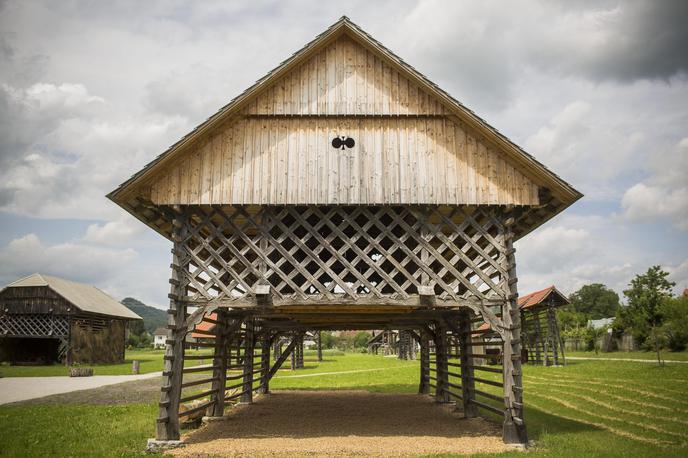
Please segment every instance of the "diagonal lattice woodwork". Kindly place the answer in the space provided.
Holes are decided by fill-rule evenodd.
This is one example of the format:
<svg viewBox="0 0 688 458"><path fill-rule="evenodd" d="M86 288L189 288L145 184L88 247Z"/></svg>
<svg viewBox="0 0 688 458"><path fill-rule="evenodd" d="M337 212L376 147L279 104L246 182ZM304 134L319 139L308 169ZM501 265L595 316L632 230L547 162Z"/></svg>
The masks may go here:
<svg viewBox="0 0 688 458"><path fill-rule="evenodd" d="M233 207L188 206L180 210L188 231L177 248L189 263L183 273L189 300L205 302L217 299L230 301L255 297L259 285L270 285L274 300L317 301L343 299L363 302L368 299L406 299L418 295L421 285L432 289L438 300L455 301L471 298L486 300L504 300L504 247L500 237L503 225L490 208L421 206L406 207L386 206L364 207L331 206Z"/></svg>
<svg viewBox="0 0 688 458"><path fill-rule="evenodd" d="M69 335L69 318L62 316L56 316L45 314L7 314L0 317L0 337L65 337Z"/></svg>

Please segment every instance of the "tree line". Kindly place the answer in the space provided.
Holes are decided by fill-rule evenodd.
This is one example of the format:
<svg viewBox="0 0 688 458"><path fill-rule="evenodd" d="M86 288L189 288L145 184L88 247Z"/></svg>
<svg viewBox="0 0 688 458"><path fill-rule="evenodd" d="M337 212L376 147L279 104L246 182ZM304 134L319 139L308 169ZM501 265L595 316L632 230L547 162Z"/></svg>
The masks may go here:
<svg viewBox="0 0 688 458"><path fill-rule="evenodd" d="M641 348L657 352L658 360L662 349L677 351L685 350L688 345L688 297L684 295L674 296L672 293L675 283L668 279L669 274L659 266L652 266L644 273L636 275L623 292L626 302L622 304L618 294L601 283L586 284L569 296L570 304L559 308L557 315L563 337L583 338L591 347L604 330L594 330L587 324L592 320L607 318L614 318L611 328L614 336L618 337L625 333L630 333L636 340Z"/></svg>

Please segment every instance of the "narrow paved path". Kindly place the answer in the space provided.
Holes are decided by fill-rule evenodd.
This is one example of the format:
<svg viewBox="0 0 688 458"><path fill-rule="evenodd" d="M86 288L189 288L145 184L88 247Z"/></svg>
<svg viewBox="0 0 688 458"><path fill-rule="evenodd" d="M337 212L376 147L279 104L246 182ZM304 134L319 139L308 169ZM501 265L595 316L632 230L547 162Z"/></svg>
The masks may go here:
<svg viewBox="0 0 688 458"><path fill-rule="evenodd" d="M137 375L124 375L77 377L60 376L42 377L12 377L0 378L0 405L58 394L90 389L131 381L154 378L160 376L159 372Z"/></svg>
<svg viewBox="0 0 688 458"><path fill-rule="evenodd" d="M618 361L635 362L652 363L657 364L657 360L645 359L622 358L594 357L572 357L566 356L566 360L589 360L593 361L597 360L602 361ZM662 359L663 362L666 363L688 364L688 361L674 360L670 360Z"/></svg>

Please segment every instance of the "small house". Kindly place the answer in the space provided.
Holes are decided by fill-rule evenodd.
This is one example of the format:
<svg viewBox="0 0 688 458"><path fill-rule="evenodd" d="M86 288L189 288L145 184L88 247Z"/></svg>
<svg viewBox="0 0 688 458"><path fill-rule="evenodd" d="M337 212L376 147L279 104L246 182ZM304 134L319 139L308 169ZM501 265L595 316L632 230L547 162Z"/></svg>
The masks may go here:
<svg viewBox="0 0 688 458"><path fill-rule="evenodd" d="M68 365L76 363L116 363L123 362L128 321L142 319L138 315L96 287L36 273L11 283L0 291L0 362L45 364L53 362L62 362Z"/></svg>
<svg viewBox="0 0 688 458"><path fill-rule="evenodd" d="M154 332L154 339L153 344L155 349L164 349L165 347L167 335L167 329L163 327L158 327Z"/></svg>

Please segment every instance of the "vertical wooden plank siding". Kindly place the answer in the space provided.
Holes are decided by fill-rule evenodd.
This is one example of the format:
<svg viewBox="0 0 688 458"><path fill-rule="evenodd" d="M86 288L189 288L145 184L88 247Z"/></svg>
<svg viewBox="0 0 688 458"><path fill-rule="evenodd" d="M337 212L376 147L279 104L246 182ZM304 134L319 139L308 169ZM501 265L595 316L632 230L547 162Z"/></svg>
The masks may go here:
<svg viewBox="0 0 688 458"><path fill-rule="evenodd" d="M149 180L151 201L156 204L374 204L415 203L452 205L467 204L539 205L538 186L486 141L469 131L421 87L377 55L344 34L258 94L235 115L193 146L188 154L172 162ZM350 136L357 144L352 148L336 149L330 144L335 136Z"/></svg>
<svg viewBox="0 0 688 458"><path fill-rule="evenodd" d="M151 200L157 204L298 204L310 203L333 204L375 204L408 203L451 205L466 204L538 205L538 186L492 149L483 144L449 119L404 117L382 118L310 118L289 117L285 118L239 118L224 132L217 134L188 158L176 162L152 183ZM352 148L336 149L330 144L335 136L352 137L357 144Z"/></svg>

